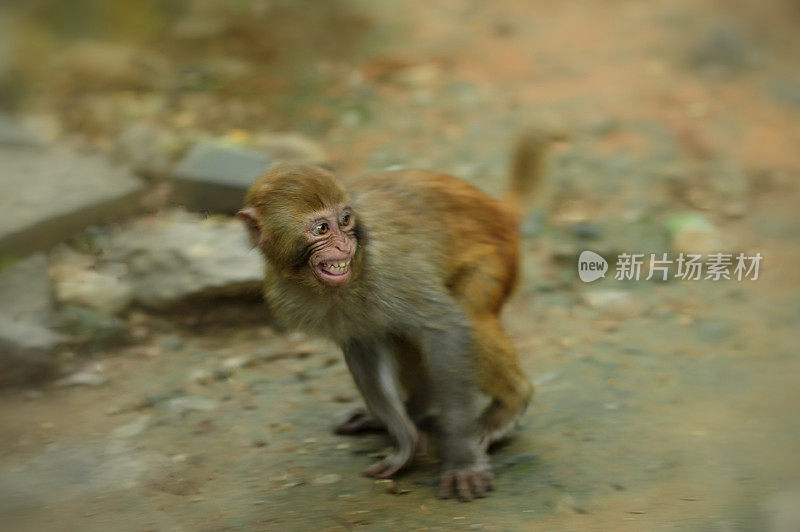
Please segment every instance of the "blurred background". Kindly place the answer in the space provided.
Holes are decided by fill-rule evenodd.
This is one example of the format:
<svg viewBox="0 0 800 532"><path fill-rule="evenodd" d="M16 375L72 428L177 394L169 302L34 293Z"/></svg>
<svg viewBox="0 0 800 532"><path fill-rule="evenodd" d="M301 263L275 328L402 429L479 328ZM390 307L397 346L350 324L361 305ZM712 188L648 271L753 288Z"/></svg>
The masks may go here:
<svg viewBox="0 0 800 532"><path fill-rule="evenodd" d="M457 529L484 530L800 530L800 442L797 326L800 321L798 182L800 167L800 5L794 0L439 1L351 0L34 0L0 4L0 460L0 517L13 530L244 530ZM546 182L536 209L523 223L523 279L504 319L538 393L517 434L492 454L498 485L491 498L464 505L434 499L436 460L422 460L395 481L368 481L357 474L389 445L383 434L351 438L329 433L333 416L360 402L338 350L327 344L275 331L258 293L263 264L233 216L254 176L282 160L324 163L344 176L385 168L423 168L454 174L497 196L505 190L514 135L531 120L555 124L569 136L549 153ZM762 255L758 278L681 280L644 280L615 280L615 261L621 253L668 254L673 260L682 252ZM610 272L590 285L577 279L577 258L589 249L609 260Z"/></svg>

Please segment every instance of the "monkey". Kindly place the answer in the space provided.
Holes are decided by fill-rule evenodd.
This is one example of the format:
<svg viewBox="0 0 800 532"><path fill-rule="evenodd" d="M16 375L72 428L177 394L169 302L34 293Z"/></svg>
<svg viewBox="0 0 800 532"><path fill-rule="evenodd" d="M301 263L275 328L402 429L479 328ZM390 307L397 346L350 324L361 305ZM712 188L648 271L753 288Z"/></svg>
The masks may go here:
<svg viewBox="0 0 800 532"><path fill-rule="evenodd" d="M508 194L498 200L457 177L423 170L388 170L343 180L320 166L290 163L275 166L256 179L245 195L244 205L238 214L265 260L264 297L279 325L331 340L343 349L344 359L367 407L347 413L334 427L339 434L383 427L395 445L390 454L364 471L365 476L388 478L409 464L427 440L419 425L434 417L442 466L437 496L467 501L485 496L495 487L486 452L490 445L504 438L528 408L534 391L498 318L518 280L520 210L529 202L542 178L545 147L558 136L532 128L517 141ZM488 404L481 408L480 395L488 397Z"/></svg>

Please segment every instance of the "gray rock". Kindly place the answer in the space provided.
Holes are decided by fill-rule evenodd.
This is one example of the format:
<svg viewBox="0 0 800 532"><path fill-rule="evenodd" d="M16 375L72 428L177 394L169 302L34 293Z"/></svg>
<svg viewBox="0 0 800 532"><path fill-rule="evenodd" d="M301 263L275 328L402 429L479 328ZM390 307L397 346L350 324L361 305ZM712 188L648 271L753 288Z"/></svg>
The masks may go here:
<svg viewBox="0 0 800 532"><path fill-rule="evenodd" d="M135 196L142 190L143 184L125 170L110 165L107 160L99 156L85 156L58 149L36 150L0 146L0 210L4 213L0 220L0 256L7 254L24 255L47 248L90 225L114 220L136 208Z"/></svg>
<svg viewBox="0 0 800 532"><path fill-rule="evenodd" d="M257 251L252 249L245 231L236 220L209 218L179 213L173 213L163 218L141 220L130 227L111 236L106 254L111 261L127 263L128 273L124 280L133 286L135 300L142 305L153 308L163 308L186 299L234 295L259 291L263 272L263 262Z"/></svg>
<svg viewBox="0 0 800 532"><path fill-rule="evenodd" d="M45 374L53 370L53 362L49 354L61 343L61 337L50 328L53 306L47 269L47 259L42 253L8 265L0 270L0 384L17 384Z"/></svg>
<svg viewBox="0 0 800 532"><path fill-rule="evenodd" d="M254 179L269 168L271 160L267 153L206 141L194 145L174 169L171 179L174 184L177 199L190 209L227 213L234 213L242 206L244 194Z"/></svg>

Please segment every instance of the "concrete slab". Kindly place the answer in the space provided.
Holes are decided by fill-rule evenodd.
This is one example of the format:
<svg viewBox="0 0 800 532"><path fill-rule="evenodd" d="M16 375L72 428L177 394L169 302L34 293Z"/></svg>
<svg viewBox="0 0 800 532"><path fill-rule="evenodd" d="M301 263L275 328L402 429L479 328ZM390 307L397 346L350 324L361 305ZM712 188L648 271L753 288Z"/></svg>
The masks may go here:
<svg viewBox="0 0 800 532"><path fill-rule="evenodd" d="M105 158L98 155L81 155L57 148L47 149L32 149L13 143L0 146L0 213L0 255L22 256L46 249L90 225L116 220L137 209L136 195L143 189L144 184L125 169L113 166Z"/></svg>

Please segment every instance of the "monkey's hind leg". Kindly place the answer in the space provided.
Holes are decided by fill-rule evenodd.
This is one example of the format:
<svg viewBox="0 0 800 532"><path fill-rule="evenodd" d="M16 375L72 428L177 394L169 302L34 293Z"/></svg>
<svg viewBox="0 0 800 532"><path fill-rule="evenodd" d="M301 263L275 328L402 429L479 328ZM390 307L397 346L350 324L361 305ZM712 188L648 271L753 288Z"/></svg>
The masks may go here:
<svg viewBox="0 0 800 532"><path fill-rule="evenodd" d="M483 315L473 321L477 352L476 357L478 374L481 390L491 398L491 402L481 414L479 420L479 429L481 433L481 444L486 448L504 438L524 413L533 395L533 386L523 372L511 343L495 315Z"/></svg>

